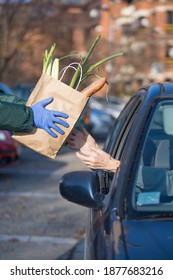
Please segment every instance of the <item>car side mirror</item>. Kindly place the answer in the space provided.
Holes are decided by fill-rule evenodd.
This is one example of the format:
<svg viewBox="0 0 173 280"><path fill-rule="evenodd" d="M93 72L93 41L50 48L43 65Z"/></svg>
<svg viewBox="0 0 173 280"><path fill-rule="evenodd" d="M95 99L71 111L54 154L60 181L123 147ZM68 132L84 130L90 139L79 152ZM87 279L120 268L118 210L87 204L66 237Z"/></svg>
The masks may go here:
<svg viewBox="0 0 173 280"><path fill-rule="evenodd" d="M100 185L99 178L97 174L91 171L73 171L75 172L70 172L62 176L59 186L60 188L60 192L61 196L71 202L90 208L101 209L103 205L103 203L104 195L99 193L100 187Z"/></svg>

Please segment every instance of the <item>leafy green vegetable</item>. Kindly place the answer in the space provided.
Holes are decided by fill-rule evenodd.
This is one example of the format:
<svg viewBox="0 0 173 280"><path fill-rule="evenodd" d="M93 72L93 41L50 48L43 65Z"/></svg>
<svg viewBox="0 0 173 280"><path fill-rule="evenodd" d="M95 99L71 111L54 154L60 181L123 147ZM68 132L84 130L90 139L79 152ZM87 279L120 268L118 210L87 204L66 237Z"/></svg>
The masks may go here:
<svg viewBox="0 0 173 280"><path fill-rule="evenodd" d="M81 58L79 64L72 78L69 86L73 88L76 88L76 86L90 76L94 74L93 71L94 69L107 62L120 56L122 56L125 54L122 52L120 52L107 57L93 64L89 63L88 64L89 59L95 48L101 37L101 35L98 35L95 39L90 48L86 56L83 60ZM77 52L69 54L61 58L55 58L53 62L53 53L55 49L56 46L55 42L48 53L47 49L44 54L43 65L43 73L45 73L57 79L59 78L59 62L60 60L73 55ZM81 69L82 71L82 77L81 74ZM65 67L68 68L68 67L69 66Z"/></svg>

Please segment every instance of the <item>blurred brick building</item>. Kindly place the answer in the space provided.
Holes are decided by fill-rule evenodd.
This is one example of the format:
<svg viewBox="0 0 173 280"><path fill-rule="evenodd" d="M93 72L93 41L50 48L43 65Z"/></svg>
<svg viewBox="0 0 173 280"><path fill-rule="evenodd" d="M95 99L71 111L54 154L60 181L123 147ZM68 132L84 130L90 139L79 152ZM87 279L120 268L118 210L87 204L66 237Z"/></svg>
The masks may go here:
<svg viewBox="0 0 173 280"><path fill-rule="evenodd" d="M66 6L66 16L69 17L76 15L76 20L69 21L74 27L73 31L74 45L78 41L77 49L85 53L88 39L91 35L101 34L104 43L103 47L104 55L111 54L124 50L125 55L109 63L105 66L105 70L109 76L111 83L116 84L119 80L127 89L133 81L143 83L154 80L172 80L173 72L173 1L165 0L134 0L129 1L113 0L60 0L61 4Z"/></svg>

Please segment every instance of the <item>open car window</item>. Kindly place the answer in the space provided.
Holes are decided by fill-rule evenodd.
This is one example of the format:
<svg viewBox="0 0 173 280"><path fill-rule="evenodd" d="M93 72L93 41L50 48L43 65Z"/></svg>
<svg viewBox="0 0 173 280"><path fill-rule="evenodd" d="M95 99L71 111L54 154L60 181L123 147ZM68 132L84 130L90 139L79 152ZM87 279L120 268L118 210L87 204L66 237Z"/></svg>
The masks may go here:
<svg viewBox="0 0 173 280"><path fill-rule="evenodd" d="M107 143L104 148L105 151L110 154L113 158L120 159L123 148L125 144L131 127L134 121L137 112L140 107L141 101L140 97L134 97L126 106L123 111L120 115L115 124L109 137L109 139ZM101 191L101 192L105 194L109 192L111 186L112 180L115 175L115 173L104 171L100 171Z"/></svg>
<svg viewBox="0 0 173 280"><path fill-rule="evenodd" d="M144 142L141 148L140 156L137 165L135 177L132 194L132 205L134 210L140 212L142 211L147 212L159 211L160 212L168 212L173 211L173 102L170 100L162 100L154 107L151 116L149 124L146 128Z"/></svg>
<svg viewBox="0 0 173 280"><path fill-rule="evenodd" d="M133 99L128 102L123 110L120 114L118 118L113 125L110 134L109 134L104 146L104 150L108 153L113 157L115 158L116 156L116 149L118 148L119 144L121 141L122 136L125 129L128 124L131 117L139 106L139 105L141 102L140 98L138 97L134 97Z"/></svg>

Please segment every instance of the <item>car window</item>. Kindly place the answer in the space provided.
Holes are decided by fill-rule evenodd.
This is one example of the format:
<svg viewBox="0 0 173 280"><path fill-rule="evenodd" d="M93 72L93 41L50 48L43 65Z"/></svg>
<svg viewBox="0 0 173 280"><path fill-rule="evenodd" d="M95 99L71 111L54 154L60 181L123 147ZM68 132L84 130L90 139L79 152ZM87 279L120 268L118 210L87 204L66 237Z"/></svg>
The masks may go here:
<svg viewBox="0 0 173 280"><path fill-rule="evenodd" d="M141 101L140 97L138 95L138 98L136 98L129 103L129 106L127 106L125 111L116 127L115 128L112 135L112 144L109 152L111 155L113 157L120 160L121 154L123 150L123 148L125 144L131 127L133 123L137 113L140 107Z"/></svg>
<svg viewBox="0 0 173 280"><path fill-rule="evenodd" d="M128 104L127 102L127 104L122 113L121 113L114 126L107 142L104 148L104 150L108 153L113 157L117 159L120 159L121 154L127 138L131 126L134 120L136 114L140 106L141 102L141 98L138 96L133 98L132 98ZM101 193L107 194L109 192L111 185L112 180L115 175L115 173L104 171L100 171L99 174L101 185Z"/></svg>
<svg viewBox="0 0 173 280"><path fill-rule="evenodd" d="M133 208L137 211L173 211L173 120L173 100L161 100L153 109L151 119L146 127L144 143L142 144L141 155L138 160L134 184L133 186L132 201Z"/></svg>
<svg viewBox="0 0 173 280"><path fill-rule="evenodd" d="M130 120L136 111L136 110L139 106L141 102L140 98L138 97L134 97L128 102L123 110L120 114L118 118L115 122L109 135L105 142L104 149L107 153L108 153L113 157L118 159L116 153L116 151L120 144L125 130Z"/></svg>

